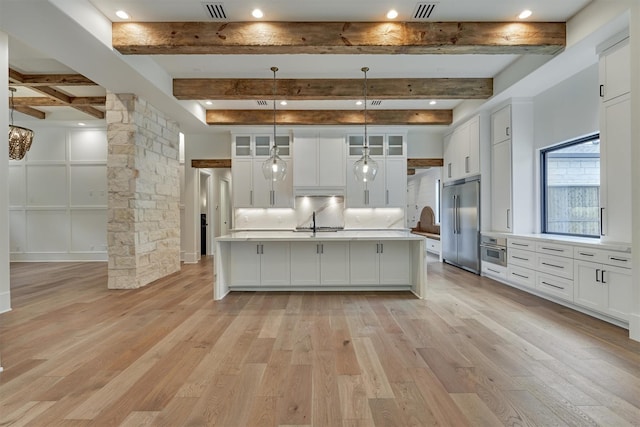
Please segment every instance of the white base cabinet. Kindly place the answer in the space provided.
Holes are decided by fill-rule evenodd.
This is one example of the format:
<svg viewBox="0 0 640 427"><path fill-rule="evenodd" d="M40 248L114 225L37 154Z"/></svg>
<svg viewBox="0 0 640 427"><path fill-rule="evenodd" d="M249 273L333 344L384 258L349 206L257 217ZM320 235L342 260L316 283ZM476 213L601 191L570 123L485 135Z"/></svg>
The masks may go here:
<svg viewBox="0 0 640 427"><path fill-rule="evenodd" d="M291 286L316 286L321 285L330 286L349 285L349 242L332 242L322 241L320 242L291 242Z"/></svg>
<svg viewBox="0 0 640 427"><path fill-rule="evenodd" d="M410 284L411 260L409 243L400 241L352 241L350 247L350 276L352 285L383 285Z"/></svg>
<svg viewBox="0 0 640 427"><path fill-rule="evenodd" d="M250 242L237 242L231 246L231 269L230 274L231 282L236 286L242 287L269 286L286 286L290 285L290 256L289 251L290 247L288 242L266 242L262 243Z"/></svg>
<svg viewBox="0 0 640 427"><path fill-rule="evenodd" d="M630 269L586 261L574 260L577 280L574 290L574 303L595 311L600 312L624 321L628 321L632 306L632 277Z"/></svg>

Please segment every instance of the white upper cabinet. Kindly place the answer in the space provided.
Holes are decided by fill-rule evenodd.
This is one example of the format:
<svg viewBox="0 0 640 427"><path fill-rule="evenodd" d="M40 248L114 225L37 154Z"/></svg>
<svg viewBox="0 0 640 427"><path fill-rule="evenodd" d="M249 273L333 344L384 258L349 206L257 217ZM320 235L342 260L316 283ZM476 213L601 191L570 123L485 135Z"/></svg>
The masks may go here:
<svg viewBox="0 0 640 427"><path fill-rule="evenodd" d="M295 188L320 189L340 189L343 193L345 185L345 142L343 136L327 136L319 135L295 137L293 149L293 184Z"/></svg>
<svg viewBox="0 0 640 427"><path fill-rule="evenodd" d="M605 102L630 92L630 72L631 68L630 61L630 54L628 38L601 52L599 66L600 96Z"/></svg>
<svg viewBox="0 0 640 427"><path fill-rule="evenodd" d="M232 135L232 177L234 185L233 200L235 208L248 207L264 208L275 207L293 207L293 170L290 142L290 137L286 135L276 135L280 157L287 162L287 173L283 182L275 182L272 189L271 182L264 177L262 171L262 163L268 158L270 149L273 144L273 136L265 135L245 135Z"/></svg>
<svg viewBox="0 0 640 427"><path fill-rule="evenodd" d="M406 165L406 135L397 133L383 135L369 135L370 156L378 163L378 172L373 182L365 184L355 180L353 170L354 163L362 156L363 135L348 135L347 140L347 148L348 158L346 171L347 183L346 207L351 208L380 207L397 207L406 208L406 188L407 184Z"/></svg>
<svg viewBox="0 0 640 427"><path fill-rule="evenodd" d="M471 176L478 175L480 172L479 146L480 138L480 121L478 115L455 129L452 133L445 138L444 143L444 173L445 181L451 181Z"/></svg>
<svg viewBox="0 0 640 427"><path fill-rule="evenodd" d="M511 107L512 106L508 105L497 111L491 115L492 144L495 144L511 138Z"/></svg>

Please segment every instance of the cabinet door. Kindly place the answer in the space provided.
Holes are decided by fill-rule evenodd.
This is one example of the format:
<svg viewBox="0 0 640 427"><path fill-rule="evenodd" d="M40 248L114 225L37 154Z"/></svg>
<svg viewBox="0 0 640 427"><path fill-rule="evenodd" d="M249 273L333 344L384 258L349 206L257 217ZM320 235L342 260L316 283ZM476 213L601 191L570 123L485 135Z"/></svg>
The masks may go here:
<svg viewBox="0 0 640 427"><path fill-rule="evenodd" d="M581 261L574 261L575 269L575 274L577 279L574 283L574 302L582 306L598 311L603 311L607 304L607 287L601 280L602 265L600 264Z"/></svg>
<svg viewBox="0 0 640 427"><path fill-rule="evenodd" d="M602 210L602 241L626 242L630 243L631 236L629 232L632 226L631 215L631 128L630 99L629 95L625 95L616 99L602 104L600 129L601 127L601 159L600 163L601 169L600 202Z"/></svg>
<svg viewBox="0 0 640 427"><path fill-rule="evenodd" d="M252 183L253 167L253 161L250 159L240 159L234 158L232 162L233 197L233 202L234 208L249 207L253 206L253 187Z"/></svg>
<svg viewBox="0 0 640 427"><path fill-rule="evenodd" d="M375 285L379 283L379 247L376 241L351 241L349 253L350 263L350 281L351 285Z"/></svg>
<svg viewBox="0 0 640 427"><path fill-rule="evenodd" d="M316 286L320 284L320 244L315 241L311 242L291 242L291 286Z"/></svg>
<svg viewBox="0 0 640 427"><path fill-rule="evenodd" d="M445 182L446 181L454 179L454 174L453 165L455 153L454 145L453 134L449 134L444 137L443 146L443 151L444 169L443 174Z"/></svg>
<svg viewBox="0 0 640 427"><path fill-rule="evenodd" d="M349 242L344 241L336 242L325 242L321 242L320 269L320 275L321 283L325 285L348 285L350 281L349 258Z"/></svg>
<svg viewBox="0 0 640 427"><path fill-rule="evenodd" d="M251 286L258 286L260 283L260 258L259 251L260 245L255 242L231 242L230 255L230 287Z"/></svg>
<svg viewBox="0 0 640 427"><path fill-rule="evenodd" d="M261 244L260 257L260 284L263 286L286 286L290 285L290 242L265 242Z"/></svg>
<svg viewBox="0 0 640 427"><path fill-rule="evenodd" d="M375 207L384 207L386 202L385 162L383 158L373 158L378 164L378 172L373 182L368 182L365 187L364 183L356 180L353 171L353 165L359 159L355 158L351 158L348 163L347 171L347 182L346 207L354 208ZM368 204L365 195L365 188L369 194Z"/></svg>
<svg viewBox="0 0 640 427"><path fill-rule="evenodd" d="M410 254L409 242L403 241L382 241L379 243L380 261L380 284L410 284L411 259Z"/></svg>
<svg viewBox="0 0 640 427"><path fill-rule="evenodd" d="M511 141L508 140L492 145L491 180L491 191L492 211L491 222L493 231L512 232L512 214L511 210L512 202L512 186L511 182L512 178L511 163Z"/></svg>
<svg viewBox="0 0 640 427"><path fill-rule="evenodd" d="M234 135L234 155L237 157L251 157L253 153L252 151L251 136L249 135Z"/></svg>
<svg viewBox="0 0 640 427"><path fill-rule="evenodd" d="M290 158L285 160L287 163L287 172L283 181L274 183L274 204L270 207L283 208L291 208L294 206L293 185L293 160Z"/></svg>
<svg viewBox="0 0 640 427"><path fill-rule="evenodd" d="M267 208L271 207L270 202L271 181L265 178L262 171L262 162L267 159L261 158L257 158L253 160L252 168L253 178L253 191L252 196L253 202L252 206L258 208ZM234 184L234 192L235 190L235 182Z"/></svg>
<svg viewBox="0 0 640 427"><path fill-rule="evenodd" d="M318 185L318 137L296 137L294 140L294 156L293 175L294 185L298 187L310 187Z"/></svg>
<svg viewBox="0 0 640 427"><path fill-rule="evenodd" d="M628 41L623 41L604 51L599 61L600 93L603 101L607 101L630 92L630 72L631 68L630 61L630 49Z"/></svg>
<svg viewBox="0 0 640 427"><path fill-rule="evenodd" d="M468 149L466 157L464 159L465 175L470 176L478 175L480 172L480 125L479 118L477 117L469 122L468 131Z"/></svg>
<svg viewBox="0 0 640 427"><path fill-rule="evenodd" d="M386 190L386 206L391 207L406 207L407 182L407 177L406 173L407 167L405 158L387 158L385 168Z"/></svg>
<svg viewBox="0 0 640 427"><path fill-rule="evenodd" d="M323 137L321 136L318 141L318 176L319 180L318 185L322 187L345 187L345 147L344 138L340 137Z"/></svg>
<svg viewBox="0 0 640 427"><path fill-rule="evenodd" d="M511 106L506 106L491 115L491 122L492 144L495 144L506 140L511 138Z"/></svg>
<svg viewBox="0 0 640 427"><path fill-rule="evenodd" d="M607 305L606 310L607 314L629 322L629 315L632 311L633 293L632 274L631 270L612 266L604 265L603 268L602 278L608 291Z"/></svg>

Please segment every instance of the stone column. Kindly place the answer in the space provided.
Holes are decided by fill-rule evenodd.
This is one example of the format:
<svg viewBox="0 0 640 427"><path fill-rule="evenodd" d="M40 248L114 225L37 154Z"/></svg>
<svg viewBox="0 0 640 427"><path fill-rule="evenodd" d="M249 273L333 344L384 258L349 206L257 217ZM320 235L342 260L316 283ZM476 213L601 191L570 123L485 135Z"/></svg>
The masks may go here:
<svg viewBox="0 0 640 427"><path fill-rule="evenodd" d="M108 148L107 172L108 176L108 220L107 231L108 253L108 287L112 289L125 289L138 288L180 270L179 151L179 132L177 124L168 119L159 111L145 101L132 94L108 94L106 104Z"/></svg>

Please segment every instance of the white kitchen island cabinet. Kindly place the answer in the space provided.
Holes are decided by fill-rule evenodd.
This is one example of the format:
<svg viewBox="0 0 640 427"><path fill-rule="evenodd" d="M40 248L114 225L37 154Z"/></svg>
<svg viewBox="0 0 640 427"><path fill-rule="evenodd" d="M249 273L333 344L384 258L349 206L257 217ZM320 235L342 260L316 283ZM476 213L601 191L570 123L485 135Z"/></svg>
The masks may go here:
<svg viewBox="0 0 640 427"><path fill-rule="evenodd" d="M216 239L215 279L213 288L214 300L222 299L228 292L236 290L242 291L323 290L339 291L380 290L409 290L421 298L425 296L426 286L426 270L424 238L404 230L350 230L320 233L282 231L237 231Z"/></svg>

